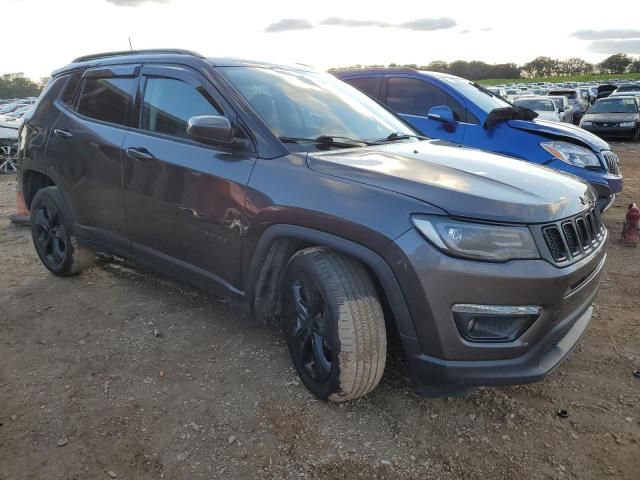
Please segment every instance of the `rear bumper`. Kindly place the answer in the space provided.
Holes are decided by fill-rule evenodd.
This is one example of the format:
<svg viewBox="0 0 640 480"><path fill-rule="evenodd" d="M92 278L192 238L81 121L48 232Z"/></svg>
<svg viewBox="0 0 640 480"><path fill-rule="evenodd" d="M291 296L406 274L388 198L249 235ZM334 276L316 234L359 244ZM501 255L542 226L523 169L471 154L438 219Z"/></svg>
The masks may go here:
<svg viewBox="0 0 640 480"><path fill-rule="evenodd" d="M446 256L433 248L417 231L412 230L396 241L395 258L390 258L390 265L401 265L404 272L398 276L412 315L416 331L416 336L401 335L413 378L419 392L428 395L455 394L478 386L518 384L539 381L559 365L574 348L584 333L592 317L592 304L597 293L606 257L606 241L592 255L570 266L558 268L543 260L509 262L502 264L469 261ZM459 333L452 311L454 304L511 305L529 305L542 307L542 314L520 337L508 342L476 342L467 340ZM412 279L407 273L411 270L416 276Z"/></svg>

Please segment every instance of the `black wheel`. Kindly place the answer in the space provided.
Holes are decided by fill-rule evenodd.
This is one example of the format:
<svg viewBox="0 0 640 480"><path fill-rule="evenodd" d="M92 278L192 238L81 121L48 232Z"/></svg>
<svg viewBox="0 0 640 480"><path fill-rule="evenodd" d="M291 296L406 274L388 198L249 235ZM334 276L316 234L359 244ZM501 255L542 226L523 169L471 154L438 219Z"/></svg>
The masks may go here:
<svg viewBox="0 0 640 480"><path fill-rule="evenodd" d="M32 201L30 210L31 216L31 229L32 237L37 254L45 267L53 273L60 276L68 276L77 274L93 260L94 253L84 248L80 247L72 233L72 224L65 210L62 199L57 187L48 187L38 191Z"/></svg>
<svg viewBox="0 0 640 480"><path fill-rule="evenodd" d="M640 126L637 126L632 136L631 137L631 141L637 142L640 141Z"/></svg>
<svg viewBox="0 0 640 480"><path fill-rule="evenodd" d="M300 378L308 389L320 399L338 402L358 398L372 391L380 381L385 367L387 342L383 312L373 283L364 267L356 261L324 247L315 247L298 252L290 260L283 279L282 304L283 325L292 359Z"/></svg>

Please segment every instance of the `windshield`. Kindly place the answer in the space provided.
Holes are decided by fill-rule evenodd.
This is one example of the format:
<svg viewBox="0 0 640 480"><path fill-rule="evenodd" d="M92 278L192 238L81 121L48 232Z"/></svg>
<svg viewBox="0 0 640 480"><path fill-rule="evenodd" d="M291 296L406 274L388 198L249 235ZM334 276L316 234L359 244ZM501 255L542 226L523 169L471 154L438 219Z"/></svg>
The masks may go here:
<svg viewBox="0 0 640 480"><path fill-rule="evenodd" d="M640 86L628 85L624 86L620 86L614 91L617 92L633 92L640 91Z"/></svg>
<svg viewBox="0 0 640 480"><path fill-rule="evenodd" d="M323 73L282 68L242 67L217 67L220 72L247 101L255 111L277 136L285 138L312 139L323 136L369 141L383 139L395 132L411 135L416 133L397 117L355 88L328 74ZM314 148L311 144L304 148Z"/></svg>
<svg viewBox="0 0 640 480"><path fill-rule="evenodd" d="M464 79L450 76L437 77L455 90L464 98L468 101L474 104L482 110L487 113L497 108L511 107L511 105L500 97L492 93L484 87Z"/></svg>
<svg viewBox="0 0 640 480"><path fill-rule="evenodd" d="M528 108L535 111L555 111L554 104L551 100L541 99L519 99L514 102L514 104L520 107Z"/></svg>
<svg viewBox="0 0 640 480"><path fill-rule="evenodd" d="M588 113L634 113L638 112L638 108L634 99L632 98L608 98L596 101Z"/></svg>

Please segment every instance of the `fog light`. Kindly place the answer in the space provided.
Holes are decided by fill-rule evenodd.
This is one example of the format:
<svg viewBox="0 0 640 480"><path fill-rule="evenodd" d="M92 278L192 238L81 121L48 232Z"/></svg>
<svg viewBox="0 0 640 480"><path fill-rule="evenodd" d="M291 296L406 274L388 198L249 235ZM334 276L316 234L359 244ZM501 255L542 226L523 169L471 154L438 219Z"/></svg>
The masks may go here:
<svg viewBox="0 0 640 480"><path fill-rule="evenodd" d="M451 307L457 327L461 335L467 340L477 342L508 342L516 339L523 334L542 313L542 308L538 306L513 306L491 305L457 304Z"/></svg>

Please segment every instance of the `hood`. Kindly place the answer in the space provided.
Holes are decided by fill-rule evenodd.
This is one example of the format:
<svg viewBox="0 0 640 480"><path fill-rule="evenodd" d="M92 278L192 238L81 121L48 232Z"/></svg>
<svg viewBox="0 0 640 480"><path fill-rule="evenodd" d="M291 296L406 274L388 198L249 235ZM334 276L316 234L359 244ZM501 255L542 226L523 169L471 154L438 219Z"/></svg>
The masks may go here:
<svg viewBox="0 0 640 480"><path fill-rule="evenodd" d="M578 213L585 209L580 197L592 198L588 185L576 177L558 173L551 169L507 157L434 140L410 143L401 142L379 146L327 152L310 153L307 162L311 170L392 191L412 197L439 208L454 216L501 222L526 223L543 223L567 217Z"/></svg>
<svg viewBox="0 0 640 480"><path fill-rule="evenodd" d="M559 123L536 119L535 121L512 120L506 122L513 128L531 132L556 138L569 138L579 142L597 152L610 149L608 143L595 135L577 126L566 123Z"/></svg>
<svg viewBox="0 0 640 480"><path fill-rule="evenodd" d="M602 122L610 122L614 123L625 122L630 122L638 120L639 116L639 113L591 113L593 114L588 114L583 117L583 120Z"/></svg>

